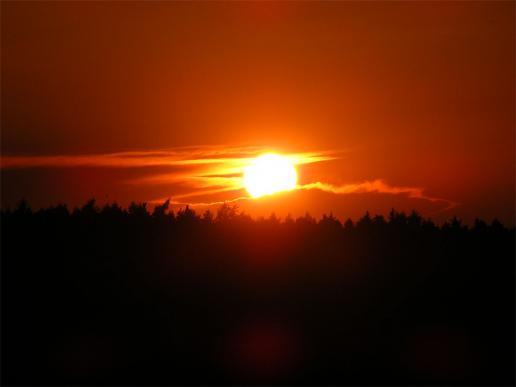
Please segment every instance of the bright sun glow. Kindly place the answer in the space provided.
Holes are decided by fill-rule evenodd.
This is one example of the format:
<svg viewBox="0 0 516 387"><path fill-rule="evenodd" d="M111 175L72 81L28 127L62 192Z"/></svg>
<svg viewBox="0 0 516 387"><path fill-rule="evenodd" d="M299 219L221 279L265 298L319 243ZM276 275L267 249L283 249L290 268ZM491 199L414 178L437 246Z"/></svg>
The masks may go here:
<svg viewBox="0 0 516 387"><path fill-rule="evenodd" d="M249 194L254 198L256 198L278 192L291 190L295 188L297 183L297 173L293 161L287 157L275 154L264 154L254 159L244 172L244 185Z"/></svg>

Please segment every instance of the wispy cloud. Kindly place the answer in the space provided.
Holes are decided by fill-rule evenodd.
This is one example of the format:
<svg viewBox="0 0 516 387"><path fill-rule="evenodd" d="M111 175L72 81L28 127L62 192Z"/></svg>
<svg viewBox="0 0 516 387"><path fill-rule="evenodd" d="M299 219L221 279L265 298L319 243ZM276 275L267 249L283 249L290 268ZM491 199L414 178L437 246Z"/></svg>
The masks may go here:
<svg viewBox="0 0 516 387"><path fill-rule="evenodd" d="M147 151L134 151L98 154L74 155L28 156L4 156L0 157L2 169L48 167L58 167L62 168L86 166L93 167L116 167L121 168L163 166L192 166L216 164L222 164L235 167L244 165L259 154L271 150L267 147L248 146L244 147L231 146L227 147L201 146L195 147L175 148L171 150ZM296 164L305 164L335 159L335 151L322 151L320 152L309 152L292 154L288 155Z"/></svg>
<svg viewBox="0 0 516 387"><path fill-rule="evenodd" d="M178 204L198 206L206 206L223 203L220 199L220 194L228 193L228 201L248 200L248 197L241 196L243 188L242 174L245 167L254 158L262 153L274 151L273 148L262 146L198 146L146 151L133 151L99 154L36 156L1 156L1 169L94 167L103 168L143 168L160 167L160 173L154 171L120 182L127 185L161 185L181 187L173 197L173 203ZM447 209L455 207L457 203L441 198L428 195L422 187L394 186L381 179L376 180L338 185L318 181L297 186L297 190L317 190L342 195L365 193L374 193L406 196L431 202L443 202ZM343 151L314 151L286 154L296 166L324 162L342 157ZM206 200L211 197L216 200L212 202ZM155 203L164 199L150 200Z"/></svg>
<svg viewBox="0 0 516 387"><path fill-rule="evenodd" d="M245 146L199 146L162 150L121 152L101 154L76 155L28 156L1 156L1 169L46 168L70 168L85 167L108 168L139 168L162 167L160 174L154 171L141 176L122 181L122 183L132 185L181 185L186 192L176 196L183 198L200 196L242 189L242 174L245 167L253 159L261 153L274 151L271 147ZM295 165L303 165L337 159L339 152L331 151L317 151L286 154Z"/></svg>
<svg viewBox="0 0 516 387"><path fill-rule="evenodd" d="M418 199L434 203L441 203L444 205L438 212L445 211L456 207L459 203L442 198L432 196L425 194L424 189L419 187L397 186L390 185L382 179L340 185L336 185L318 182L305 184L297 186L296 190L316 190L331 193L337 195L345 195L367 193L374 193L392 195L404 195L411 199ZM174 197L173 204L181 206L187 205L195 207L209 207L227 203L254 200L246 196L241 196L228 200L219 200L211 202L200 202L191 199L197 196L206 196L223 192L241 190L242 186L235 188L230 187L222 188L217 188L210 190L202 190L188 194L180 195ZM160 203L167 199L161 198L151 201L154 203Z"/></svg>
<svg viewBox="0 0 516 387"><path fill-rule="evenodd" d="M442 202L447 204L446 210L456 207L458 203L442 198L430 196L424 193L424 189L420 187L398 186L391 186L382 179L374 179L376 180L342 185L333 185L331 184L318 182L306 184L299 186L299 189L315 189L336 194L372 193L392 194L394 195L403 194L410 198L425 200L431 202Z"/></svg>

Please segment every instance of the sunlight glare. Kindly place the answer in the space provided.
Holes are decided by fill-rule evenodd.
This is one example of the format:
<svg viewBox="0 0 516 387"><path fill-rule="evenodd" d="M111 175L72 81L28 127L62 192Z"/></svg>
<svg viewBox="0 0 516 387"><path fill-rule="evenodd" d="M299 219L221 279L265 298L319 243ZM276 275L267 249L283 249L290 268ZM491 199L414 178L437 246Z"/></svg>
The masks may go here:
<svg viewBox="0 0 516 387"><path fill-rule="evenodd" d="M249 166L247 166L244 172L244 185L249 194L254 198L272 194L278 192L291 190L295 188L297 184L297 173L292 160L285 156L268 153L260 156L254 159Z"/></svg>

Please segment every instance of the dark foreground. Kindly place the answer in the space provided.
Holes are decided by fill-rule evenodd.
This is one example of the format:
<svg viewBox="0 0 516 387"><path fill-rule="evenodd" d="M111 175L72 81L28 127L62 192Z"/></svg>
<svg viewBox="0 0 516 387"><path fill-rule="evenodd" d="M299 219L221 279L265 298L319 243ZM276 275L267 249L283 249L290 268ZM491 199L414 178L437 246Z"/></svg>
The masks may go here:
<svg viewBox="0 0 516 387"><path fill-rule="evenodd" d="M173 216L160 207L150 216L142 206L132 206L128 213L112 206L99 210L91 203L70 214L63 206L34 213L22 204L15 212L2 212L2 384L13 385L100 384L104 385L247 384L370 385L430 384L435 385L514 385L515 301L514 232L496 222L488 225L480 221L468 229L455 220L439 228L415 215L392 213L389 219L364 217L359 223L342 225L330 216L317 223L309 217L279 223L275 218L255 222L226 206L215 216L196 217L189 209Z"/></svg>

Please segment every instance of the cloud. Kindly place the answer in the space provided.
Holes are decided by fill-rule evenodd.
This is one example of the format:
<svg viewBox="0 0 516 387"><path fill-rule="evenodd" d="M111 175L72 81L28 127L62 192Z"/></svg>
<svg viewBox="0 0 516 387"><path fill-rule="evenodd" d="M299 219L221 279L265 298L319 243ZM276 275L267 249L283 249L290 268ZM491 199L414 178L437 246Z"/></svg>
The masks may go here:
<svg viewBox="0 0 516 387"><path fill-rule="evenodd" d="M176 199L189 197L204 196L211 194L238 190L242 189L242 175L244 167L253 159L260 154L267 152L274 152L274 148L262 146L198 146L160 150L120 152L115 153L80 155L24 156L2 156L1 161L1 169L6 170L37 168L63 168L67 169L84 167L122 169L160 167L160 174L150 170L140 176L127 178L119 182L128 185L161 185L174 188ZM286 154L294 164L301 165L321 162L336 159L339 152L331 151L317 151Z"/></svg>
<svg viewBox="0 0 516 387"><path fill-rule="evenodd" d="M263 197L257 200L246 196L241 196L243 191L241 186L235 189L221 187L208 190L201 190L188 194L174 196L171 201L174 206L179 207L188 205L194 208L209 208L216 207L224 203L236 203L253 212L253 207L261 207L260 202L276 202L279 208L292 207L293 201L297 201L300 197L296 196L295 192L317 192L336 195L334 199L318 196L319 200L325 200L334 205L338 205L339 197L344 198L363 194L393 195L398 197L402 200L411 199L416 199L435 204L429 214L439 214L456 207L458 203L442 198L430 196L424 193L424 189L419 187L393 186L381 179L341 185L335 185L318 182L300 185L293 192L281 194L281 199L275 200L276 195ZM227 200L220 200L218 193L234 191L235 196ZM156 204L161 203L168 198L159 198L150 202ZM313 208L315 204L312 197L305 197ZM375 202L373 196L369 196L368 201L372 206ZM204 198L217 197L212 200L195 200L200 197ZM268 208L275 209L274 205L270 206L264 205ZM399 198L394 201L399 204ZM307 206L306 210L311 210Z"/></svg>
<svg viewBox="0 0 516 387"><path fill-rule="evenodd" d="M117 184L133 189L152 188L152 192L175 192L170 197L175 205L188 205L197 207L217 205L227 202L236 202L241 201L252 202L245 194L242 178L243 169L254 158L260 154L274 151L272 147L258 146L195 146L179 148L141 151L133 151L99 154L35 156L1 156L1 170L11 170L47 168L69 169L78 168L107 168L114 171L119 170L130 171L140 167L141 171L137 174L118 174ZM339 185L318 181L298 185L296 191L318 191L340 195L373 193L404 196L413 199L419 199L433 203L441 203L445 205L445 210L455 207L457 203L442 198L430 196L420 187L390 185L382 179ZM297 166L340 159L344 152L327 150L284 154ZM147 198L150 203L158 203L167 198L166 194L161 197Z"/></svg>
<svg viewBox="0 0 516 387"><path fill-rule="evenodd" d="M134 151L99 154L73 155L27 156L4 156L0 157L2 169L51 167L58 167L62 168L83 166L94 167L128 168L135 167L168 166L193 166L217 164L224 164L228 166L242 166L261 153L273 151L270 147L244 146L200 146L196 147L185 147L168 150L148 151ZM289 157L298 165L336 159L335 151L323 151L321 152L309 152L290 154Z"/></svg>
<svg viewBox="0 0 516 387"><path fill-rule="evenodd" d="M336 194L370 193L376 193L391 194L395 195L400 194L404 194L411 198L426 200L432 202L440 202L447 203L446 210L456 207L458 203L445 199L431 196L424 194L424 189L419 187L397 186L392 186L388 184L382 179L378 179L371 181L366 181L359 183L340 185L335 185L319 182L311 183L299 186L300 189L315 189Z"/></svg>

